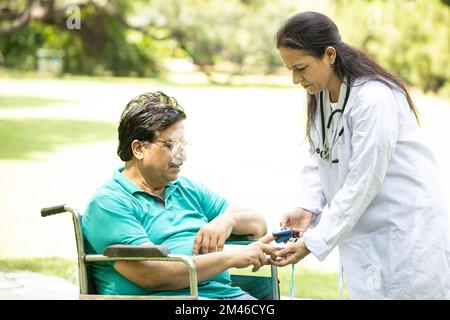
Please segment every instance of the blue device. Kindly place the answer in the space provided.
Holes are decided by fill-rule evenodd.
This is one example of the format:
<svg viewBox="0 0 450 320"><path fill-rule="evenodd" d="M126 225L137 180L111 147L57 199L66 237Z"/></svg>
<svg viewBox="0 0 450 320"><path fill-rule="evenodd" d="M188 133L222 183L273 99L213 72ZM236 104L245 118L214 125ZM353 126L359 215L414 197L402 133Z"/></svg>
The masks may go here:
<svg viewBox="0 0 450 320"><path fill-rule="evenodd" d="M272 235L276 238L275 241L277 243L288 241L290 239L294 237L296 238L296 237L293 232L292 229L285 229L287 230L276 231L278 232L273 232Z"/></svg>

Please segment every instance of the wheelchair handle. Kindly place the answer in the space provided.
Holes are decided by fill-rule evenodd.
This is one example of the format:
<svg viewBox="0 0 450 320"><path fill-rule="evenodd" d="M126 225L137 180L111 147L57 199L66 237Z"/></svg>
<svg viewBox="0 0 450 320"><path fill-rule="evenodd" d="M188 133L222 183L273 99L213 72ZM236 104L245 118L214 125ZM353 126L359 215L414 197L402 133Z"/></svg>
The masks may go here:
<svg viewBox="0 0 450 320"><path fill-rule="evenodd" d="M56 214L66 212L65 205L57 205L57 206L42 208L41 211L41 216L44 217L45 217Z"/></svg>

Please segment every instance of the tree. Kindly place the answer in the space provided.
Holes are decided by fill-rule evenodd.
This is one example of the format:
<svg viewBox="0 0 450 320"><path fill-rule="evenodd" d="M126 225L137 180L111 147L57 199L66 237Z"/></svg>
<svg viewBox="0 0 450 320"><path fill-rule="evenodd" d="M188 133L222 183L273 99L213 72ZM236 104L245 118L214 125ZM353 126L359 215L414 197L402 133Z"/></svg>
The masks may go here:
<svg viewBox="0 0 450 320"><path fill-rule="evenodd" d="M112 75L122 76L132 75L143 76L150 76L158 73L157 57L159 50L153 38L143 29L128 23L127 17L134 9L135 2L129 1L74 1L38 0L29 0L25 1L6 1L0 8L0 50L3 54L5 66L32 69L36 68L36 59L35 52L37 48L62 49L65 54L64 71L72 73L93 74L111 71ZM81 13L81 29L69 30L67 26L67 9L69 5L76 5ZM139 33L138 37L133 32ZM20 62L29 61L25 64Z"/></svg>
<svg viewBox="0 0 450 320"><path fill-rule="evenodd" d="M386 1L376 0L372 1L342 0L338 4L336 10L336 20L345 41L350 44L363 49L376 59L379 63L400 76L408 83L419 87L426 91L436 92L445 85L450 85L450 32L448 25L450 18L450 7L437 0L398 1L400 0ZM354 11L362 13L355 16Z"/></svg>
<svg viewBox="0 0 450 320"><path fill-rule="evenodd" d="M208 76L211 82L217 82L212 73L225 65L230 76L226 82L231 82L233 75L238 75L252 73L265 73L270 72L281 65L275 46L275 33L279 23L289 15L299 9L298 4L293 5L291 1L282 0L275 2L271 2L256 0L249 1L235 0L186 0L182 1L172 0L154 0L151 5L140 10L142 16L146 17L147 24L166 32L166 36L176 41L178 45L192 61L196 65Z"/></svg>

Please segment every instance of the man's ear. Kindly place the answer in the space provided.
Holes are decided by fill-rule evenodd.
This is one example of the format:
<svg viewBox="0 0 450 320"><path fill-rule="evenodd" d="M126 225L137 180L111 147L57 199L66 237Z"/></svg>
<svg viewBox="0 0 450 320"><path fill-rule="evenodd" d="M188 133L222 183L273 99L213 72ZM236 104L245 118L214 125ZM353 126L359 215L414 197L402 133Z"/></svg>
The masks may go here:
<svg viewBox="0 0 450 320"><path fill-rule="evenodd" d="M325 50L325 54L327 57L331 65L333 65L335 63L336 59L336 49L334 47L330 46L328 46Z"/></svg>
<svg viewBox="0 0 450 320"><path fill-rule="evenodd" d="M144 143L138 140L133 140L131 144L131 149L134 156L137 160L142 160L144 155Z"/></svg>

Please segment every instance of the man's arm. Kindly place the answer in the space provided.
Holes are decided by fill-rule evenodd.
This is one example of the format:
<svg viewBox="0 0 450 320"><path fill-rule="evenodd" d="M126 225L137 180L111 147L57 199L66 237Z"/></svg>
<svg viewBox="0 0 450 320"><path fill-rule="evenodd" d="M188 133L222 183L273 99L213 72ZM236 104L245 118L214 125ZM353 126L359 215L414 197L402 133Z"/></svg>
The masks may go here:
<svg viewBox="0 0 450 320"><path fill-rule="evenodd" d="M164 291L171 291L183 289L189 287L189 278L186 264L179 262L141 261L117 261L114 266L117 271L129 280L140 286L149 290ZM275 259L275 249L269 245L258 242L245 247L233 250L217 252L193 257L196 266L198 283L204 281L232 267L243 268L253 265L253 271L257 271L261 266L270 263L271 259L266 257L264 253L265 251Z"/></svg>
<svg viewBox="0 0 450 320"><path fill-rule="evenodd" d="M264 236L267 232L267 223L262 215L250 209L243 208L235 205L234 204L230 204L222 215L219 216L215 219L228 219L232 221L233 228L232 231L233 234L242 235L252 235L258 238Z"/></svg>
<svg viewBox="0 0 450 320"><path fill-rule="evenodd" d="M259 238L266 234L267 230L267 225L263 216L253 210L242 208L232 204L230 204L223 213L201 228L197 234L194 243L193 254L206 253L218 251L222 251L226 240L231 234L244 235L251 235Z"/></svg>

